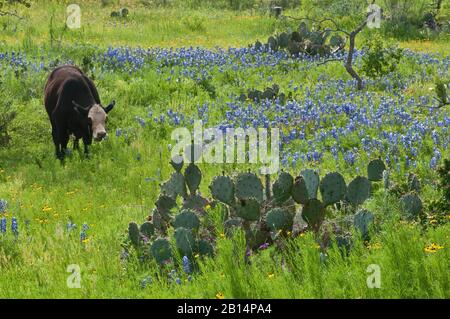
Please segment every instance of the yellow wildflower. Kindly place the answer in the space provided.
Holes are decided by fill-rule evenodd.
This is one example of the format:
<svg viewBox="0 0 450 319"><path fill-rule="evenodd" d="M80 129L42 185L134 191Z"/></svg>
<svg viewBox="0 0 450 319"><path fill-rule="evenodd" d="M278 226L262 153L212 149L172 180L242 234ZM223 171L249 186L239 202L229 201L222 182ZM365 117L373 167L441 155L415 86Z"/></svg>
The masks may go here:
<svg viewBox="0 0 450 319"><path fill-rule="evenodd" d="M268 278L270 279L274 277L276 275L272 272L271 272L269 273L268 274Z"/></svg>
<svg viewBox="0 0 450 319"><path fill-rule="evenodd" d="M224 294L222 292L218 292L217 294L216 292L216 299L224 299Z"/></svg>
<svg viewBox="0 0 450 319"><path fill-rule="evenodd" d="M432 244L425 247L424 250L425 252L430 253L435 253L439 250L443 249L445 247L434 243L432 243Z"/></svg>

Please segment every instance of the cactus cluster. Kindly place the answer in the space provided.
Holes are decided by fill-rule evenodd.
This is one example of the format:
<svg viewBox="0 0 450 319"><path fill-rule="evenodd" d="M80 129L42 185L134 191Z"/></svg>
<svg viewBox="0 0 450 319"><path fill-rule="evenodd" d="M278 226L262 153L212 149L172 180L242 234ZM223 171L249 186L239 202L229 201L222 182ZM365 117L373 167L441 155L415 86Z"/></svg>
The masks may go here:
<svg viewBox="0 0 450 319"><path fill-rule="evenodd" d="M406 183L401 184L397 184L391 185L389 178L389 172L385 170L383 173L384 186L386 191L389 192L400 199L400 206L402 217L407 220L417 220L422 212L423 210L423 205L422 201L420 197L421 189L421 184L419 178L414 173L409 173L408 178Z"/></svg>
<svg viewBox="0 0 450 319"><path fill-rule="evenodd" d="M369 211L360 207L371 195L373 182L381 182L388 190L390 186L389 173L381 160L373 160L367 167L367 176L357 176L347 184L343 176L337 172L329 172L321 179L317 171L310 169L303 170L295 178L287 172L281 171L274 182L270 183L270 176L266 174L264 185L260 177L250 171L239 173L234 176L221 175L213 178L209 186L212 197L211 202L197 192L202 179L201 170L191 162L182 174L183 164L171 163L175 170L167 182L161 185L162 192L156 201L152 215L140 226L133 222L129 224L128 235L130 242L136 247L149 247L149 253L157 262L162 263L174 257L176 252L189 258L195 254L213 256L215 227L206 224L205 205L221 205L225 210L223 223L224 235L230 237L233 229L238 228L244 231L248 249L255 250L289 236L295 236L307 230L315 232L322 248L328 247L332 239L336 240L339 247L348 251L352 244L352 228L359 232L364 240L369 240L371 227L374 222L374 215ZM411 189L401 197L402 209L408 219L416 218L422 209L422 202L416 193L420 190L420 183L416 176L411 175L408 183ZM177 203L179 196L183 199L181 208Z"/></svg>
<svg viewBox="0 0 450 319"><path fill-rule="evenodd" d="M202 178L201 170L193 163L189 164L182 174L183 163L179 161L172 161L171 163L175 171L167 181L161 185L161 193L155 203L155 208L152 213L144 223L140 226L134 222L129 223L128 234L128 238L134 247L139 248L147 249L149 256L161 264L173 260L176 250L183 256L190 258L195 254L204 255L212 255L214 251L211 243L206 239L202 228L201 219L205 212L205 208L210 202L198 193L198 188ZM177 202L178 197L184 199L180 208Z"/></svg>
<svg viewBox="0 0 450 319"><path fill-rule="evenodd" d="M239 100L243 102L247 100L248 99L257 102L268 99L269 100L273 100L278 99L279 103L284 104L285 104L286 100L286 96L284 92L280 92L280 88L278 84L274 84L270 87L267 87L262 91L255 89L251 89L247 91L247 94L243 93L239 96ZM289 93L288 97L289 99L290 95Z"/></svg>
<svg viewBox="0 0 450 319"><path fill-rule="evenodd" d="M270 36L265 44L258 41L254 44L255 49L260 50L262 49L275 51L282 50L287 50L292 55L296 55L301 53L314 56L317 55L324 56L332 54L343 49L345 45L345 39L337 34L333 34L332 29L311 29L306 22L301 22L297 30L285 32L272 36Z"/></svg>

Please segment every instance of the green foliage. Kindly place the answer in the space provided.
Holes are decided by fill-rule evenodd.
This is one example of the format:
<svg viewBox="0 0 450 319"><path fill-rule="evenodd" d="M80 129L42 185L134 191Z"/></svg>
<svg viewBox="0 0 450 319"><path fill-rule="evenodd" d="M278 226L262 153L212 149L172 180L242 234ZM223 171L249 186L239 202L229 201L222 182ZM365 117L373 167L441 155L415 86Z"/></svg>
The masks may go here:
<svg viewBox="0 0 450 319"><path fill-rule="evenodd" d="M403 55L403 50L397 47L387 45L379 34L368 39L365 44L363 49L365 53L362 59L361 71L367 76L373 78L382 77L380 76L386 75L395 71Z"/></svg>
<svg viewBox="0 0 450 319"><path fill-rule="evenodd" d="M10 104L8 100L6 100L0 99L0 147L5 146L9 143L10 139L10 136L8 130L9 127L16 116L16 112L12 110L11 104Z"/></svg>

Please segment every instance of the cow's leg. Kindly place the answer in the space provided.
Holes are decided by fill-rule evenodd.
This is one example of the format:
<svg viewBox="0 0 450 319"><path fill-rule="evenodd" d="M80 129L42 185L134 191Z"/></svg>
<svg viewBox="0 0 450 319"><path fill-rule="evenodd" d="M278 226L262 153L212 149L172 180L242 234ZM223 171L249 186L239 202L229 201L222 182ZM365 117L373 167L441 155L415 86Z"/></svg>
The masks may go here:
<svg viewBox="0 0 450 319"><path fill-rule="evenodd" d="M63 134L63 136L61 136L61 141L60 139L61 145L61 152L65 155L67 152L67 146L70 138L69 134L65 133L67 134Z"/></svg>
<svg viewBox="0 0 450 319"><path fill-rule="evenodd" d="M91 142L88 137L83 137L84 151L85 156L88 157L89 157L89 146Z"/></svg>
<svg viewBox="0 0 450 319"><path fill-rule="evenodd" d="M58 139L58 135L57 131L55 127L52 127L52 136L55 147L55 154L57 158L61 159L61 153L60 144Z"/></svg>
<svg viewBox="0 0 450 319"><path fill-rule="evenodd" d="M79 150L80 149L79 144L79 138L77 138L75 137L73 145L73 149L75 150Z"/></svg>

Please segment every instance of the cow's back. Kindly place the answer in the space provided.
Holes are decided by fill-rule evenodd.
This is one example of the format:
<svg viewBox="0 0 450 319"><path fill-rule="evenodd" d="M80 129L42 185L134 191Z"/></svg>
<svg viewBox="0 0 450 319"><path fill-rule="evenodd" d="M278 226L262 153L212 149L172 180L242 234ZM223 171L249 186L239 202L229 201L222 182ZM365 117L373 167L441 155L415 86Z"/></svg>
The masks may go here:
<svg viewBox="0 0 450 319"><path fill-rule="evenodd" d="M44 91L44 102L46 110L50 117L55 109L63 87L67 81L74 81L79 82L80 85L85 87L86 92L79 92L80 94L87 95L85 94L91 95L88 85L86 85L83 72L78 68L74 66L68 65L64 65L66 66L61 66L52 71L48 78Z"/></svg>

